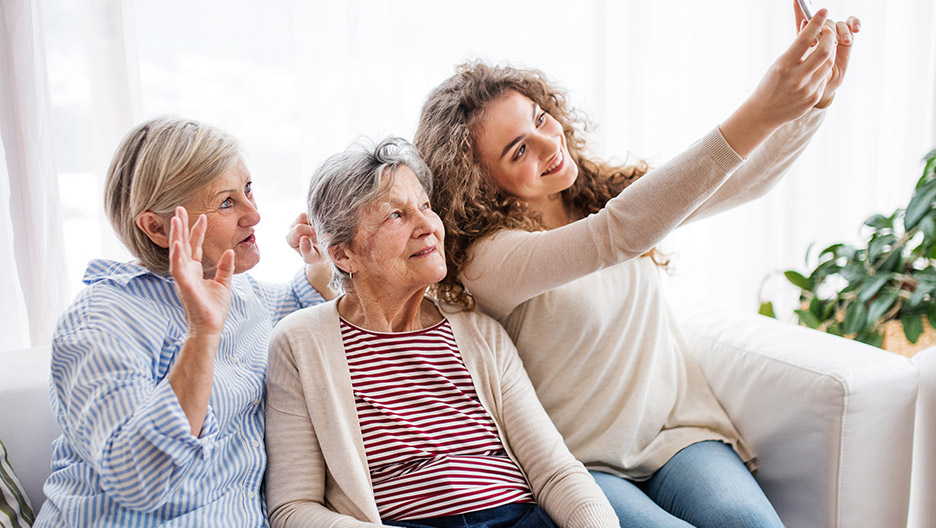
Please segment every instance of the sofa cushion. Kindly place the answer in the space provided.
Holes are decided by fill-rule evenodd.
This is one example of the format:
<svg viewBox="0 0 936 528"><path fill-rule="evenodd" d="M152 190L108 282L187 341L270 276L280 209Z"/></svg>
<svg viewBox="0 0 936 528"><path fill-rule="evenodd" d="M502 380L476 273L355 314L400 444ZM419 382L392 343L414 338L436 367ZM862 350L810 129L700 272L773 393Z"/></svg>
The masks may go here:
<svg viewBox="0 0 936 528"><path fill-rule="evenodd" d="M30 504L9 462L5 446L0 439L0 526L16 528L29 527L34 521L34 515Z"/></svg>

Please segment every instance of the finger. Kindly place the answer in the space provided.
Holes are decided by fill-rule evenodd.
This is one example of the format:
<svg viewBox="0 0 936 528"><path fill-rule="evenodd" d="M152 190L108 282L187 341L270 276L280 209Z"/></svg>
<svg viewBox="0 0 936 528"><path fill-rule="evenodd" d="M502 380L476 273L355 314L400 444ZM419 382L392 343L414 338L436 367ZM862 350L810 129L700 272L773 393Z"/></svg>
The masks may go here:
<svg viewBox="0 0 936 528"><path fill-rule="evenodd" d="M837 21L835 25L838 43L845 46L850 46L852 42L852 35L850 29L846 23L841 21Z"/></svg>
<svg viewBox="0 0 936 528"><path fill-rule="evenodd" d="M794 6L795 26L796 32L799 33L803 28L807 22L805 14L802 10L798 0L793 1Z"/></svg>
<svg viewBox="0 0 936 528"><path fill-rule="evenodd" d="M815 43L817 38L819 38L826 19L828 12L825 8L819 10L799 33L783 56L789 60L797 63Z"/></svg>
<svg viewBox="0 0 936 528"><path fill-rule="evenodd" d="M807 72L814 72L835 56L836 46L836 39L834 31L829 28L823 27L819 37L819 43L810 55L803 61L803 65Z"/></svg>
<svg viewBox="0 0 936 528"><path fill-rule="evenodd" d="M197 261L201 262L202 256L202 246L207 226L207 215L201 214L196 221L191 232L191 238L189 242L192 254L192 258Z"/></svg>
<svg viewBox="0 0 936 528"><path fill-rule="evenodd" d="M227 249L222 255L218 263L215 275L215 280L220 283L228 287L230 287L233 274L235 269L234 262L234 251L231 249Z"/></svg>
<svg viewBox="0 0 936 528"><path fill-rule="evenodd" d="M860 19L854 16L849 16L846 21L847 24L853 33L856 33L860 31Z"/></svg>
<svg viewBox="0 0 936 528"><path fill-rule="evenodd" d="M170 255L169 270L171 275L180 287L188 288L190 285L188 277L185 273L185 267L184 244L180 241L175 241L170 247Z"/></svg>
<svg viewBox="0 0 936 528"><path fill-rule="evenodd" d="M302 255L303 259L307 261L310 257L314 258L317 257L314 245L312 241L309 237L302 237L300 241L300 254Z"/></svg>
<svg viewBox="0 0 936 528"><path fill-rule="evenodd" d="M186 243L188 243L189 237L189 224L188 213L186 209L182 206L178 206L175 211L175 215L180 221L180 230L181 240Z"/></svg>

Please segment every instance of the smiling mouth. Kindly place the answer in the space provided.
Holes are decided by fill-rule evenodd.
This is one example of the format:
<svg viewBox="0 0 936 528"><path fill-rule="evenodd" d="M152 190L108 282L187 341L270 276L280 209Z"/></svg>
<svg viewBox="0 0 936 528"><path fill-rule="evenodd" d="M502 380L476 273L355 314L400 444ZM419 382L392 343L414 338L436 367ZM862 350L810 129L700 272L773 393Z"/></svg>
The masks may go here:
<svg viewBox="0 0 936 528"><path fill-rule="evenodd" d="M560 150L558 155L553 164L548 167L547 170L542 173L541 176L546 176L556 172L564 166L564 154L562 150Z"/></svg>
<svg viewBox="0 0 936 528"><path fill-rule="evenodd" d="M255 236L253 233L247 237L240 242L240 244L245 244L250 245L254 243L255 243L256 239L255 240Z"/></svg>
<svg viewBox="0 0 936 528"><path fill-rule="evenodd" d="M436 251L436 247L432 246L416 253L410 256L413 257L421 257Z"/></svg>

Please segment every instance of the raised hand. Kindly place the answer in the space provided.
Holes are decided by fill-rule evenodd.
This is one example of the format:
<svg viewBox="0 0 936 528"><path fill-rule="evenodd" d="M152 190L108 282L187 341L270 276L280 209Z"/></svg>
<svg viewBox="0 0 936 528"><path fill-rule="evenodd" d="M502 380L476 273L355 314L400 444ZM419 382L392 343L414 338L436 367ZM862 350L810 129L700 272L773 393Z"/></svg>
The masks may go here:
<svg viewBox="0 0 936 528"><path fill-rule="evenodd" d="M202 245L207 225L207 218L201 214L190 230L188 214L185 208L179 206L171 220L169 241L170 261L170 273L176 281L177 289L188 322L190 335L219 336L230 308L231 292L231 282L234 270L234 252L230 249L224 252L218 262L214 277L206 277L202 264Z"/></svg>
<svg viewBox="0 0 936 528"><path fill-rule="evenodd" d="M723 135L734 150L742 157L746 157L780 126L803 115L822 100L835 61L836 43L835 31L831 25L826 25L827 9L820 9L798 34L791 45L770 67L750 97L730 116L720 126Z"/></svg>
<svg viewBox="0 0 936 528"><path fill-rule="evenodd" d="M851 16L847 20L834 22L826 19L825 24L835 29L837 40L834 63L820 100L815 106L823 108L829 105L834 97L836 90L841 86L847 69L851 51L851 47L854 41L854 34L860 32L860 21L857 17ZM794 8L797 31L802 30L807 22L798 2L794 0Z"/></svg>
<svg viewBox="0 0 936 528"><path fill-rule="evenodd" d="M310 224L306 213L301 213L292 224L286 238L288 244L299 253L306 265L305 273L308 281L325 299L332 299L335 295L328 287L332 271L331 262L326 253L319 245L316 233Z"/></svg>

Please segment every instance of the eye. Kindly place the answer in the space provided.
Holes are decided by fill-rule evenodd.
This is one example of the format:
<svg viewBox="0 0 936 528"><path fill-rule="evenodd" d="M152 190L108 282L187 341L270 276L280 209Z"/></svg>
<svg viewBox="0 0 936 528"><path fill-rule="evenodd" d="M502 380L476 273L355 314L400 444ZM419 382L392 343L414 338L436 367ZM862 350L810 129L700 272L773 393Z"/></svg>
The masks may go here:
<svg viewBox="0 0 936 528"><path fill-rule="evenodd" d="M232 198L229 197L222 202L219 207L220 209L224 209L229 208L233 206L233 202Z"/></svg>
<svg viewBox="0 0 936 528"><path fill-rule="evenodd" d="M514 161L518 160L525 152L526 148L526 144L521 144L520 146L515 153L512 159Z"/></svg>
<svg viewBox="0 0 936 528"><path fill-rule="evenodd" d="M398 211L394 211L388 215L388 219L397 219L402 217L402 213Z"/></svg>
<svg viewBox="0 0 936 528"><path fill-rule="evenodd" d="M545 121L546 117L546 112L544 111L537 116L536 121L536 125L538 126L542 125Z"/></svg>
<svg viewBox="0 0 936 528"><path fill-rule="evenodd" d="M430 203L427 201L428 202L424 202L421 206L421 209L427 210L431 209Z"/></svg>
<svg viewBox="0 0 936 528"><path fill-rule="evenodd" d="M245 193L248 197L252 195L252 181L247 181L244 187L244 191Z"/></svg>

